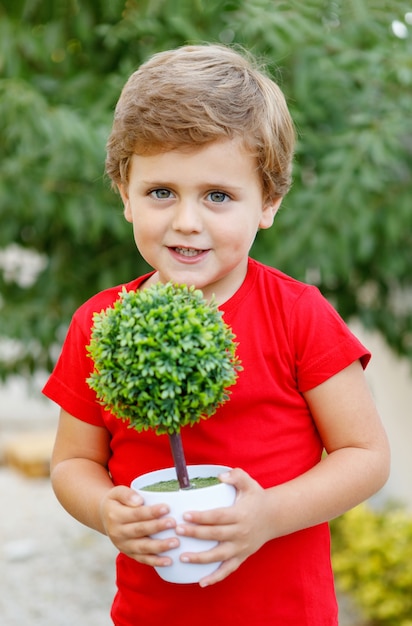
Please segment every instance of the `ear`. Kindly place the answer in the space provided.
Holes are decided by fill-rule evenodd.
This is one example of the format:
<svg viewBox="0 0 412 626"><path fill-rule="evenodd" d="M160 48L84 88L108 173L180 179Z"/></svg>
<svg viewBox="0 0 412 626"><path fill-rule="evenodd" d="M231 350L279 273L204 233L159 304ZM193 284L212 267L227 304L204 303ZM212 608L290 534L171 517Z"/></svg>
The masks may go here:
<svg viewBox="0 0 412 626"><path fill-rule="evenodd" d="M280 207L283 198L279 197L265 205L262 209L262 212L259 224L259 229L267 229L271 227L273 223L275 217Z"/></svg>
<svg viewBox="0 0 412 626"><path fill-rule="evenodd" d="M131 223L132 221L132 213L130 207L130 203L129 199L128 190L123 184L119 184L118 187L119 192L123 202L124 208L124 216L127 221Z"/></svg>

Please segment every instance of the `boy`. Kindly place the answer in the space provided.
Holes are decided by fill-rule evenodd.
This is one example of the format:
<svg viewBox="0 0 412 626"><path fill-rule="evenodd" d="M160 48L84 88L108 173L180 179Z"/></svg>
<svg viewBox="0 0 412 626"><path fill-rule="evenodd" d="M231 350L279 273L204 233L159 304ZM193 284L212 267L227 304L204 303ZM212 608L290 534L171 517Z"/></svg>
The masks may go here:
<svg viewBox="0 0 412 626"><path fill-rule="evenodd" d="M85 381L93 367L86 353L93 313L109 306L117 299L121 285L95 295L75 313L59 360L44 392L62 407L52 464L52 485L63 506L81 522L107 535L119 550L117 562L117 593L111 613L115 626L174 624L222 625L336 626L337 610L330 560L328 521L376 492L387 480L389 461L388 443L362 372L371 356L317 290L248 258L257 229L270 227L289 186L295 133L281 90L245 57L224 46L186 46L156 55L131 76L121 94L107 148L107 171L121 195L126 219L132 224L137 247L154 271L127 284L126 289L144 288L161 280L194 285L209 299L213 294L236 336L243 369L228 403L219 409L219 415L182 432L188 463L223 463L236 468L221 479L236 486L237 500L231 508L202 512L188 512L173 541L152 539L148 536L176 524L163 504L148 508L128 486L138 474L170 465L168 438L134 431L101 408ZM212 551L181 556L190 563L224 561L218 570L195 585L175 585L162 581L152 568L171 564L162 553L176 545L181 534L220 541Z"/></svg>

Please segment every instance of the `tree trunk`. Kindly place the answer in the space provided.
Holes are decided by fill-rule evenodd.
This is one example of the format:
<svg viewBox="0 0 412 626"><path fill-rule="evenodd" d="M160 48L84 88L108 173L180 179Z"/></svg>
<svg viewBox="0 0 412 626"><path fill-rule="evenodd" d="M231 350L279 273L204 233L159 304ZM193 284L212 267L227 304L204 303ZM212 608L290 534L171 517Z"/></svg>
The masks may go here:
<svg viewBox="0 0 412 626"><path fill-rule="evenodd" d="M169 434L169 439L176 471L177 479L179 483L180 489L190 489L191 487L186 464L182 443L180 432L177 433Z"/></svg>

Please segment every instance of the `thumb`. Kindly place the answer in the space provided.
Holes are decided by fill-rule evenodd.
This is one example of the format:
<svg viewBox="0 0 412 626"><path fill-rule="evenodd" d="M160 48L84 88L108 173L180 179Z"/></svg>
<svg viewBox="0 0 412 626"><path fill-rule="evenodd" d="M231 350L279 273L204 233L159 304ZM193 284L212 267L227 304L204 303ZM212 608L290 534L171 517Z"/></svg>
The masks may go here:
<svg viewBox="0 0 412 626"><path fill-rule="evenodd" d="M247 490L251 488L258 483L248 474L243 470L239 468L236 468L232 470L219 475L219 479L224 483L233 485L237 490L238 492Z"/></svg>
<svg viewBox="0 0 412 626"><path fill-rule="evenodd" d="M111 497L116 500L120 503L129 506L141 506L144 502L144 501L141 495L133 489L122 485L114 487L111 492Z"/></svg>

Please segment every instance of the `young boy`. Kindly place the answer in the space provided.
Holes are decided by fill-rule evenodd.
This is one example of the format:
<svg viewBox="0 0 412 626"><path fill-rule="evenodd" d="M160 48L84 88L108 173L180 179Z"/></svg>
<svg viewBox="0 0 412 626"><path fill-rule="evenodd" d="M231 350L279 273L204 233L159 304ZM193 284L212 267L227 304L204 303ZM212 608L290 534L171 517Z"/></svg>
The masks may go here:
<svg viewBox="0 0 412 626"><path fill-rule="evenodd" d="M216 416L182 432L188 463L223 463L236 468L221 478L237 488L237 500L231 508L203 512L188 512L185 523L176 528L176 540L149 539L151 534L177 525L163 505L148 507L129 487L131 480L144 472L171 465L168 437L136 432L101 408L85 381L93 367L86 353L93 313L114 304L121 285L95 295L75 313L59 361L43 391L62 407L52 464L52 485L62 505L79 521L109 536L119 551L117 562L117 593L111 613L115 626L174 624L258 626L332 626L338 623L330 556L328 521L372 495L387 481L389 456L387 440L362 372L371 356L318 291L248 257L257 229L270 227L290 184L294 129L284 98L279 88L244 55L219 45L187 46L155 55L130 77L121 94L107 148L107 171L121 195L126 219L132 224L137 247L154 271L127 284L126 289L142 289L161 280L194 285L209 299L213 294L236 336L243 368L230 398ZM220 541L213 550L181 557L190 563L224 561L218 570L195 585L175 585L163 581L152 567L171 564L163 554L184 535Z"/></svg>

